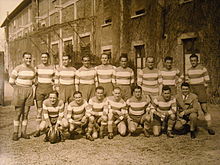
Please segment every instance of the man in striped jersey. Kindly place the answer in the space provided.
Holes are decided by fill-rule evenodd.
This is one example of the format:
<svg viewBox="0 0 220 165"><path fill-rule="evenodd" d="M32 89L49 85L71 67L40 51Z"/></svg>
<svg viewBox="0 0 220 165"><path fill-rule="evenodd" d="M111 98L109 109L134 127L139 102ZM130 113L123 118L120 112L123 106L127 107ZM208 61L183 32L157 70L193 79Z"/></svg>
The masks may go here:
<svg viewBox="0 0 220 165"><path fill-rule="evenodd" d="M87 124L88 120L88 105L87 101L82 98L82 93L78 91L75 91L73 97L74 95L74 101L73 101L68 105L67 112L67 119L69 123L69 127L70 137L72 140L74 137L74 132L78 127L82 127L80 128L84 129L83 127Z"/></svg>
<svg viewBox="0 0 220 165"><path fill-rule="evenodd" d="M19 140L19 139L18 135L20 122L21 122L21 137L27 139L31 138L26 133L28 118L28 116L30 108L33 104L33 91L32 86L34 82L35 76L35 72L33 67L31 66L32 56L30 53L26 52L24 53L23 54L23 64L19 65L13 69L13 70L10 77L9 82L13 87L14 88L14 92L12 104L15 106L14 127L13 140L15 141Z"/></svg>
<svg viewBox="0 0 220 165"><path fill-rule="evenodd" d="M153 103L155 107L154 111L153 109L152 111L154 115L153 124L153 133L155 136L159 136L162 128L162 130L165 130L166 124L167 126L167 136L171 138L175 137L174 136L172 133L172 130L175 123L176 117L176 100L175 98L171 96L171 90L169 86L163 86L162 90L162 94L156 98L155 98Z"/></svg>
<svg viewBox="0 0 220 165"><path fill-rule="evenodd" d="M121 89L122 95L122 99L126 101L127 99L131 97L131 86L133 85L134 81L134 73L132 69L127 66L128 64L128 59L127 55L124 55L120 56L120 66L115 69L114 73L114 77L113 82L115 86L119 86Z"/></svg>
<svg viewBox="0 0 220 165"><path fill-rule="evenodd" d="M86 134L87 139L91 140L92 141L98 137L98 128L99 130L99 137L100 139L104 138L104 129L107 125L108 116L107 118L108 111L107 100L104 96L104 88L100 86L97 86L95 90L95 96L90 99L89 102L89 114L88 112L89 117L89 121L88 130Z"/></svg>
<svg viewBox="0 0 220 165"><path fill-rule="evenodd" d="M154 98L159 95L159 87L161 82L161 78L158 69L154 68L154 58L152 57L147 57L146 62L146 68L142 69L138 74L138 78L137 82L142 88L144 97L145 96L152 96L150 97Z"/></svg>
<svg viewBox="0 0 220 165"><path fill-rule="evenodd" d="M192 66L187 70L186 76L186 80L189 82L192 92L198 95L198 100L204 113L206 122L207 122L208 132L210 135L214 135L215 133L215 132L211 127L211 116L207 108L207 87L210 81L210 80L207 69L203 66L199 64L198 63L198 57L196 54L192 54L190 57L190 62Z"/></svg>
<svg viewBox="0 0 220 165"><path fill-rule="evenodd" d="M128 113L127 119L128 123L128 129L132 136L133 136L139 124L143 127L143 131L145 136L148 137L150 136L148 131L149 129L149 123L151 119L150 114L150 98L148 97L149 98L142 97L142 88L139 86L135 86L134 88L133 95L132 97L128 99L126 103L127 103Z"/></svg>
<svg viewBox="0 0 220 165"><path fill-rule="evenodd" d="M97 76L95 68L91 67L90 61L90 57L88 56L83 56L82 59L83 66L76 71L76 76L75 80L76 86L76 91L80 91L82 94L83 98L87 100L88 101L93 95L94 97L95 87L96 85L97 87Z"/></svg>
<svg viewBox="0 0 220 165"><path fill-rule="evenodd" d="M121 136L125 136L126 132L126 128L125 119L127 115L126 103L125 102L121 97L121 90L119 87L115 87L113 91L112 92L113 96L109 96L107 99L108 103L108 134L109 132L108 137L110 139L114 138L113 137L113 123L117 126L118 132L119 132Z"/></svg>
<svg viewBox="0 0 220 165"><path fill-rule="evenodd" d="M73 94L75 91L75 77L76 69L70 65L71 60L70 55L64 55L62 58L63 66L59 67L56 72L55 75L55 84L56 88L59 92L59 99L63 100L63 101L65 105L65 109L67 108L67 104L71 102L73 98Z"/></svg>
<svg viewBox="0 0 220 165"><path fill-rule="evenodd" d="M45 131L47 132L44 140L46 143L49 139L48 138L48 133L49 129L47 128L55 127L55 130L61 130L62 132L63 128L69 127L68 126L68 122L65 121L63 117L64 117L64 103L63 101L58 99L58 95L57 91L53 91L49 93L49 98L43 101L43 115L44 117L40 125L40 129L41 131ZM64 138L61 132L61 141L64 141Z"/></svg>
<svg viewBox="0 0 220 165"><path fill-rule="evenodd" d="M164 67L160 70L160 74L162 79L162 85L168 85L171 89L171 93L172 95L176 95L177 93L177 84L181 82L182 81L180 77L180 71L176 68L174 68L172 67L173 63L173 58L169 56L167 56L166 58L165 56L164 63L165 67Z"/></svg>
<svg viewBox="0 0 220 165"><path fill-rule="evenodd" d="M112 86L113 78L113 74L115 67L109 64L109 56L110 55L102 53L104 54L101 55L101 60L102 64L98 66L95 67L97 74L98 81L98 85L104 87L105 92L105 96L109 96L112 95L113 85Z"/></svg>
<svg viewBox="0 0 220 165"><path fill-rule="evenodd" d="M37 105L37 116L36 120L37 124L37 130L34 136L36 137L40 136L40 133L39 126L41 122L42 118L42 104L45 99L48 98L49 93L52 91L53 91L53 78L55 74L55 71L54 66L50 65L49 62L49 54L47 53L42 53L41 56L41 61L42 63L35 68L36 76L36 85L37 83L36 90L36 94L35 96Z"/></svg>

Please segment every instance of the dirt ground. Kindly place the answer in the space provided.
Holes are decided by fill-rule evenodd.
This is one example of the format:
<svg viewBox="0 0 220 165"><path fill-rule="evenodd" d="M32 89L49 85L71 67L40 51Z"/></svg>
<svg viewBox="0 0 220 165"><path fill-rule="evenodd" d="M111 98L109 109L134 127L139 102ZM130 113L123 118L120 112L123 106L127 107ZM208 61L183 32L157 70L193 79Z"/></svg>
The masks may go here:
<svg viewBox="0 0 220 165"><path fill-rule="evenodd" d="M68 165L85 165L89 164L94 165L137 165L141 164L145 165L150 164L150 165L167 164L184 165L182 164L191 165L216 165L220 164L220 105L209 105L211 113L213 117L213 126L217 134L213 136L208 135L203 121L204 117L202 116L199 122L199 131L196 139L191 140L190 135L186 135L176 136L172 139L168 139L164 134L159 137L155 137L145 138L142 133L141 135L136 137L129 137L131 136L123 137L117 136L110 140L106 137L102 140L98 139L93 142L88 141L83 137L79 139L71 140L67 140L62 143L52 144L43 142L44 134L38 138L34 138L33 135L30 140L21 139L18 141L12 141L13 123L13 118L14 110L9 101L12 96L13 90L6 81L5 98L7 106L0 106L0 165L25 165L29 164L44 165L61 165L59 164ZM35 127L35 121L36 111L34 107L32 107L29 116L28 134L34 135Z"/></svg>
<svg viewBox="0 0 220 165"><path fill-rule="evenodd" d="M110 140L106 137L102 140L98 139L93 142L88 141L83 137L79 139L65 141L57 144L52 144L43 142L44 134L38 138L34 138L33 135L30 140L21 139L18 141L12 141L13 123L12 124L14 111L12 106L8 106L0 107L0 165L16 165L37 164L42 165L75 164L95 164L116 165L151 164L190 164L194 165L198 164L203 165L212 164L220 164L220 106L216 105L210 105L211 113L213 117L213 125L217 135L211 136L208 134L204 127L202 119L199 124L199 131L196 139L191 140L189 134L178 136L172 139L168 139L164 134L159 137L155 137L145 138L142 133L141 135L136 137L129 137L131 136L124 137L116 136L114 139ZM33 106L29 116L29 122L28 133L33 134L35 127L35 118L36 112Z"/></svg>

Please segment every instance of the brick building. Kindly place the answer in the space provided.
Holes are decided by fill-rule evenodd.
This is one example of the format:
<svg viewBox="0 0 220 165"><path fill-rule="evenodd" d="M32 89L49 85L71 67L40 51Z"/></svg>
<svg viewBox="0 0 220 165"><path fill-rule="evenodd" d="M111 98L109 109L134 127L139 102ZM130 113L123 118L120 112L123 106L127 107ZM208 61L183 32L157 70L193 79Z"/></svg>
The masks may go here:
<svg viewBox="0 0 220 165"><path fill-rule="evenodd" d="M47 51L52 55L51 61L55 64L61 64L60 60L64 52L72 56L73 65L79 66L82 54L90 54L96 64L101 51L111 53L112 62L117 65L118 58L121 53L127 53L129 57L131 66L137 71L145 66L145 58L150 55L155 57L160 68L162 64L161 59L168 55L174 57L175 65L184 73L185 68L189 67L189 62L188 58L191 53L197 53L200 58L200 62L206 65L209 71L211 77L213 90L219 87L220 77L220 9L220 0L23 0L21 4L6 18L1 27L5 27L7 42L6 54L9 59L9 70L20 62L22 52L27 51L32 53L34 57L34 64L38 64L40 59L40 53Z"/></svg>

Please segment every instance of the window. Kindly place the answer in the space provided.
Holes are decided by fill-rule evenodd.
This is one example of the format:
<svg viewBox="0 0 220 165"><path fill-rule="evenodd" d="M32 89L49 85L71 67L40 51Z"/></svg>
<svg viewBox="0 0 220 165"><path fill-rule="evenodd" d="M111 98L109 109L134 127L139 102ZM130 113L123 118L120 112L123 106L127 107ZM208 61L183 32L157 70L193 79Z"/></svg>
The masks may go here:
<svg viewBox="0 0 220 165"><path fill-rule="evenodd" d="M75 61L74 57L73 48L72 39L68 40L64 40L64 54L70 55L71 57L71 62L73 65L74 60Z"/></svg>
<svg viewBox="0 0 220 165"><path fill-rule="evenodd" d="M51 61L52 59L52 64L59 65L59 46L58 42L50 44L52 45L52 56L53 54Z"/></svg>
<svg viewBox="0 0 220 165"><path fill-rule="evenodd" d="M145 9L142 9L135 12L136 15L144 14L145 13Z"/></svg>
<svg viewBox="0 0 220 165"><path fill-rule="evenodd" d="M110 24L112 21L112 19L110 18L108 19L107 19L103 22L106 24Z"/></svg>
<svg viewBox="0 0 220 165"><path fill-rule="evenodd" d="M145 10L147 3L147 1L145 0L146 1L141 0L143 1L137 0L132 0L131 3L131 18L134 18L142 16L146 14L146 8Z"/></svg>
<svg viewBox="0 0 220 165"><path fill-rule="evenodd" d="M112 22L112 2L108 0L103 0L103 25L101 26L106 26L111 24Z"/></svg>
<svg viewBox="0 0 220 165"><path fill-rule="evenodd" d="M194 1L192 0L179 0L179 4L185 4L186 3Z"/></svg>
<svg viewBox="0 0 220 165"><path fill-rule="evenodd" d="M197 54L199 58L199 63L200 61L199 45L198 39L197 41L197 38L189 38L187 39L182 39L183 45L184 59L185 57L184 65L185 71L189 68L191 67L190 60L189 58L192 53L193 53Z"/></svg>
<svg viewBox="0 0 220 165"><path fill-rule="evenodd" d="M80 37L80 51L82 56L86 55L90 55L91 51L90 53L90 35L86 35L88 36L84 36Z"/></svg>

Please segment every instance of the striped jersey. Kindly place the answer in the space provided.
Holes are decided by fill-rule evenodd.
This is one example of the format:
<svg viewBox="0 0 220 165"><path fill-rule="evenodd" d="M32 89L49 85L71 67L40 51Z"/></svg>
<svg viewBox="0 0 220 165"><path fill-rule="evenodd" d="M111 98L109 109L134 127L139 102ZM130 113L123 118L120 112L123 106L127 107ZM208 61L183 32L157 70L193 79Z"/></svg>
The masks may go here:
<svg viewBox="0 0 220 165"><path fill-rule="evenodd" d="M113 75L115 67L111 65L98 65L100 66L96 66L95 69L97 73L97 77L98 83L112 83L113 81Z"/></svg>
<svg viewBox="0 0 220 165"><path fill-rule="evenodd" d="M86 111L88 108L88 104L86 100L83 100L81 104L79 106L78 102L77 104L76 101L73 101L68 105L67 110L67 119L68 121L72 119L78 121L80 121L83 117L84 116L86 115Z"/></svg>
<svg viewBox="0 0 220 165"><path fill-rule="evenodd" d="M95 84L96 81L97 83L97 76L95 68L91 67L92 68L87 68L83 66L76 71L75 84L79 85L80 84L88 84L86 85L90 84L89 85Z"/></svg>
<svg viewBox="0 0 220 165"><path fill-rule="evenodd" d="M137 81L138 85L140 85L142 87L143 91L149 92L158 95L159 91L159 85L162 81L162 80L159 70L155 68L154 69L150 69L146 67L147 68L142 69L138 74L138 78Z"/></svg>
<svg viewBox="0 0 220 165"><path fill-rule="evenodd" d="M55 83L56 85L60 84L65 85L74 85L75 83L75 79L76 69L73 67L65 67L63 66L61 67L56 70L55 77Z"/></svg>
<svg viewBox="0 0 220 165"><path fill-rule="evenodd" d="M35 76L35 72L34 68L30 66L31 67L27 67L25 64L21 64L14 68L11 74L9 81L10 84L15 84L19 86L30 87L34 82Z"/></svg>
<svg viewBox="0 0 220 165"><path fill-rule="evenodd" d="M200 65L195 66L197 67L192 67L187 70L186 75L186 80L188 80L188 82L192 85L198 84L202 84L207 85L207 84L210 80L207 69L204 66Z"/></svg>
<svg viewBox="0 0 220 165"><path fill-rule="evenodd" d="M91 115L101 116L103 113L104 112L106 112L107 115L108 111L108 105L107 100L105 97L103 100L99 101L95 95L94 97L90 98L89 103L89 111Z"/></svg>
<svg viewBox="0 0 220 165"><path fill-rule="evenodd" d="M43 115L45 119L51 118L58 117L57 123L60 123L64 115L64 104L62 100L58 100L55 106L52 105L49 99L49 98L43 101Z"/></svg>
<svg viewBox="0 0 220 165"><path fill-rule="evenodd" d="M113 82L114 84L119 85L129 85L133 83L134 83L134 73L132 69L128 67L127 68L123 68L120 66L121 67L117 67L114 72L113 77L114 75Z"/></svg>
<svg viewBox="0 0 220 165"><path fill-rule="evenodd" d="M133 96L126 101L128 109L128 112L129 116L139 116L143 115L150 110L148 104L149 106L150 101L143 97L139 100Z"/></svg>
<svg viewBox="0 0 220 165"><path fill-rule="evenodd" d="M180 71L178 69L174 68L173 68L169 70L165 69L167 68L162 68L160 71L161 78L162 80L162 84L165 85L169 85L174 86L179 82L181 82L180 73Z"/></svg>
<svg viewBox="0 0 220 165"><path fill-rule="evenodd" d="M54 66L50 65L46 66L42 64L38 65L35 69L35 70L37 78L37 82L40 83L47 84L51 84L53 82L53 78L55 75L55 71Z"/></svg>
<svg viewBox="0 0 220 165"><path fill-rule="evenodd" d="M176 99L174 97L170 97L172 98L168 101L167 101L162 97L164 96L159 96L153 100L153 103L156 108L157 111L162 112L169 112L167 113L172 114L176 113Z"/></svg>
<svg viewBox="0 0 220 165"><path fill-rule="evenodd" d="M120 114L122 112L125 114L127 114L126 103L122 98L119 102L118 100L118 102L114 100L114 96L109 96L108 98L107 96L108 107L109 113L118 114Z"/></svg>

